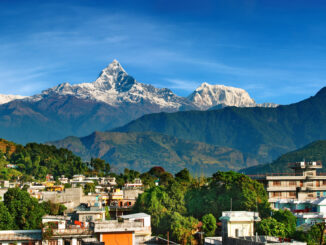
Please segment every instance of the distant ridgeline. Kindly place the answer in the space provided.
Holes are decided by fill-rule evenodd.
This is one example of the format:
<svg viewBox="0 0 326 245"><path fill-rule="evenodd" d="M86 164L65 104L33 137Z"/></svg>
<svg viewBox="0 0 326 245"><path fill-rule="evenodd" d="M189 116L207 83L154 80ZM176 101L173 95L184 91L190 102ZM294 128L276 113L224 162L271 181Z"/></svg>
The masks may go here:
<svg viewBox="0 0 326 245"><path fill-rule="evenodd" d="M247 165L262 164L270 162L286 152L292 151L314 141L326 139L326 86L314 96L300 102L288 105L280 106L273 108L265 108L257 107L249 108L227 107L223 109L206 111L189 111L170 113L159 113L146 115L123 126L111 131L120 132L155 132L176 137L181 139L199 141L208 144L232 148L238 150L243 153Z"/></svg>
<svg viewBox="0 0 326 245"><path fill-rule="evenodd" d="M307 145L302 148L285 154L281 156L271 163L269 164L255 166L243 169L238 172L252 175L255 174L278 173L282 173L291 172L291 170L288 166L289 162L290 163L306 160L307 161L320 161L323 163L323 167L319 172L326 172L326 140L319 140Z"/></svg>
<svg viewBox="0 0 326 245"><path fill-rule="evenodd" d="M179 139L175 137L151 132L132 132L128 133L114 132L96 132L88 136L79 138L77 137L68 137L62 140L48 143L60 148L67 148L85 160L89 160L91 157L96 158L100 158L110 163L111 167L114 172L121 172L125 168L136 170L144 173L154 166L161 166L169 172L175 173L184 168L188 168L193 174L199 176L203 174L210 175L218 170L223 171L231 170L235 171L248 166L244 157L240 151L227 147L221 147L196 141Z"/></svg>

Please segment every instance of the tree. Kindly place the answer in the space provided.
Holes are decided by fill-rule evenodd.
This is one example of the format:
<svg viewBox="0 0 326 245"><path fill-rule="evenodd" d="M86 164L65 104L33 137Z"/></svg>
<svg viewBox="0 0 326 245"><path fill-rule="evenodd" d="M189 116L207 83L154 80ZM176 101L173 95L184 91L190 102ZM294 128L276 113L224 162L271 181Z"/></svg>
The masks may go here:
<svg viewBox="0 0 326 245"><path fill-rule="evenodd" d="M106 176L108 176L110 172L111 168L109 163L106 162L105 164L104 171Z"/></svg>
<svg viewBox="0 0 326 245"><path fill-rule="evenodd" d="M190 182L191 180L191 175L188 169L186 168L184 168L184 169L175 174L176 180L179 181L186 182Z"/></svg>
<svg viewBox="0 0 326 245"><path fill-rule="evenodd" d="M193 235L197 229L198 224L198 220L192 217L185 217L178 213L179 212L173 212L171 216L171 229L170 227L171 233L172 231L171 237L177 241L182 243L183 244L190 244L193 239Z"/></svg>
<svg viewBox="0 0 326 245"><path fill-rule="evenodd" d="M284 224L280 222L279 222L275 219L270 217L270 218L263 219L262 221L257 224L257 228L256 231L257 231L259 235L263 235L281 237L286 237L286 228Z"/></svg>
<svg viewBox="0 0 326 245"><path fill-rule="evenodd" d="M38 202L36 198L30 197L29 193L25 191L18 188L11 188L4 194L4 203L7 208L13 219L13 229L37 229L41 227L41 222L42 216L46 213L42 207Z"/></svg>
<svg viewBox="0 0 326 245"><path fill-rule="evenodd" d="M164 216L169 212L169 207L173 206L173 203L168 194L163 187L159 186L155 186L147 190L138 197L134 207L134 212L144 212L151 215L151 219L153 231L156 234L165 234L167 230L163 228L160 224Z"/></svg>
<svg viewBox="0 0 326 245"><path fill-rule="evenodd" d="M185 197L187 209L189 214L197 218L200 218L207 213L211 213L216 217L220 217L223 211L231 209L231 198L232 200L232 210L247 211L254 211L258 210L262 218L269 217L271 211L266 190L264 189L263 185L251 179L248 176L230 171L228 172L218 172L214 174L208 186L195 187L187 192Z"/></svg>
<svg viewBox="0 0 326 245"><path fill-rule="evenodd" d="M278 210L273 213L272 217L278 221L284 224L286 229L286 237L291 237L294 233L296 230L296 217L288 210Z"/></svg>
<svg viewBox="0 0 326 245"><path fill-rule="evenodd" d="M69 183L65 183L64 186L65 189L71 188L73 186Z"/></svg>
<svg viewBox="0 0 326 245"><path fill-rule="evenodd" d="M13 229L13 218L9 212L7 208L2 201L1 203L0 201L0 230L9 230Z"/></svg>
<svg viewBox="0 0 326 245"><path fill-rule="evenodd" d="M160 177L162 173L166 172L165 171L163 167L157 166L155 166L151 168L148 172L149 174L156 177Z"/></svg>
<svg viewBox="0 0 326 245"><path fill-rule="evenodd" d="M101 173L105 168L105 161L99 158L92 158L91 161L91 165L93 168L97 173Z"/></svg>
<svg viewBox="0 0 326 245"><path fill-rule="evenodd" d="M42 207L45 212L46 213L52 215L63 215L65 210L68 209L64 205L56 203L52 203L51 201L46 201L48 202L43 202L41 203Z"/></svg>
<svg viewBox="0 0 326 245"><path fill-rule="evenodd" d="M205 236L213 236L215 235L215 231L217 227L216 222L216 221L215 217L211 214L207 214L203 216L202 220L202 224L203 224L202 228L205 233Z"/></svg>
<svg viewBox="0 0 326 245"><path fill-rule="evenodd" d="M84 194L87 195L89 194L87 193L94 193L95 191L95 184L93 183L86 183L84 187Z"/></svg>

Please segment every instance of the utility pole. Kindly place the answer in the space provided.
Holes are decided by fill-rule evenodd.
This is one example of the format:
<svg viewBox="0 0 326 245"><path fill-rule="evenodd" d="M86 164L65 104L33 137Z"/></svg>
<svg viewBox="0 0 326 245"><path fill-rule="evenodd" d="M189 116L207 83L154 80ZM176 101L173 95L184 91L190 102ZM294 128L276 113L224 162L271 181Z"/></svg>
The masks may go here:
<svg viewBox="0 0 326 245"><path fill-rule="evenodd" d="M232 211L232 199L231 197L230 204L230 211Z"/></svg>

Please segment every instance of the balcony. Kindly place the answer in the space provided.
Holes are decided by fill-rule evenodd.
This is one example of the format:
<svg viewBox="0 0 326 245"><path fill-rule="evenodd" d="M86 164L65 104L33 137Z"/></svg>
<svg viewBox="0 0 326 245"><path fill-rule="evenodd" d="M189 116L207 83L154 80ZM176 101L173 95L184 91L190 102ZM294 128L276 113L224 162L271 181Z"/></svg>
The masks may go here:
<svg viewBox="0 0 326 245"><path fill-rule="evenodd" d="M267 191L296 191L296 186L269 186L271 187L267 187Z"/></svg>
<svg viewBox="0 0 326 245"><path fill-rule="evenodd" d="M150 227L144 227L143 222L129 221L124 220L123 222L119 222L118 220L111 220L109 221L97 222L93 223L95 224L94 228L94 232L98 233L99 232L108 232L137 231L142 231L151 232L151 231Z"/></svg>
<svg viewBox="0 0 326 245"><path fill-rule="evenodd" d="M321 162L317 161L313 161L309 162L301 161L303 162L290 163L289 166L290 168L297 169L318 169L322 168L322 166Z"/></svg>
<svg viewBox="0 0 326 245"><path fill-rule="evenodd" d="M301 174L295 173L271 173L266 176L266 180L304 180L306 177Z"/></svg>
<svg viewBox="0 0 326 245"><path fill-rule="evenodd" d="M314 186L308 186L305 188L309 191L326 191L326 186L318 186L320 187Z"/></svg>

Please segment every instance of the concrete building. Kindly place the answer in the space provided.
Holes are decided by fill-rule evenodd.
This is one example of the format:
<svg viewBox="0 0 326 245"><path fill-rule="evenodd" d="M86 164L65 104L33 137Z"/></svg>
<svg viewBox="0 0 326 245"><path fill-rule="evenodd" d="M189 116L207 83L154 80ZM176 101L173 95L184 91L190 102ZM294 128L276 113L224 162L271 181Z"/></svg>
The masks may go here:
<svg viewBox="0 0 326 245"><path fill-rule="evenodd" d="M222 223L222 237L230 237L249 236L253 236L254 234L254 222L256 222L260 221L259 215L257 212L237 211L225 211L227 212L222 212L222 217L221 215L220 219Z"/></svg>
<svg viewBox="0 0 326 245"><path fill-rule="evenodd" d="M3 230L1 231L0 232L0 243L3 245L8 245L13 244L20 245L24 244L35 245L42 245L42 230Z"/></svg>
<svg viewBox="0 0 326 245"><path fill-rule="evenodd" d="M326 196L326 173L318 173L317 170L322 168L322 164L316 161L310 162L303 161L290 164L289 167L295 171L292 173L279 173L269 174L261 176L249 176L265 184L268 194L270 203L272 208L276 208L274 204L280 200L291 200L300 201L315 200L321 197Z"/></svg>
<svg viewBox="0 0 326 245"><path fill-rule="evenodd" d="M151 239L151 224L150 222L151 216L144 213L135 214L120 216L118 220L112 220L100 222L95 222L94 232L99 234L99 241L104 243L106 245L123 245L143 244L147 241Z"/></svg>
<svg viewBox="0 0 326 245"><path fill-rule="evenodd" d="M306 242L300 242L294 241L290 239L281 239L276 237L264 236L258 236L254 231L254 224L256 221L260 221L259 215L257 212L237 211L229 211L225 212L222 212L220 219L222 223L222 237L205 237L205 245L211 244L218 245L259 245L280 243L283 244L289 244L306 245Z"/></svg>

